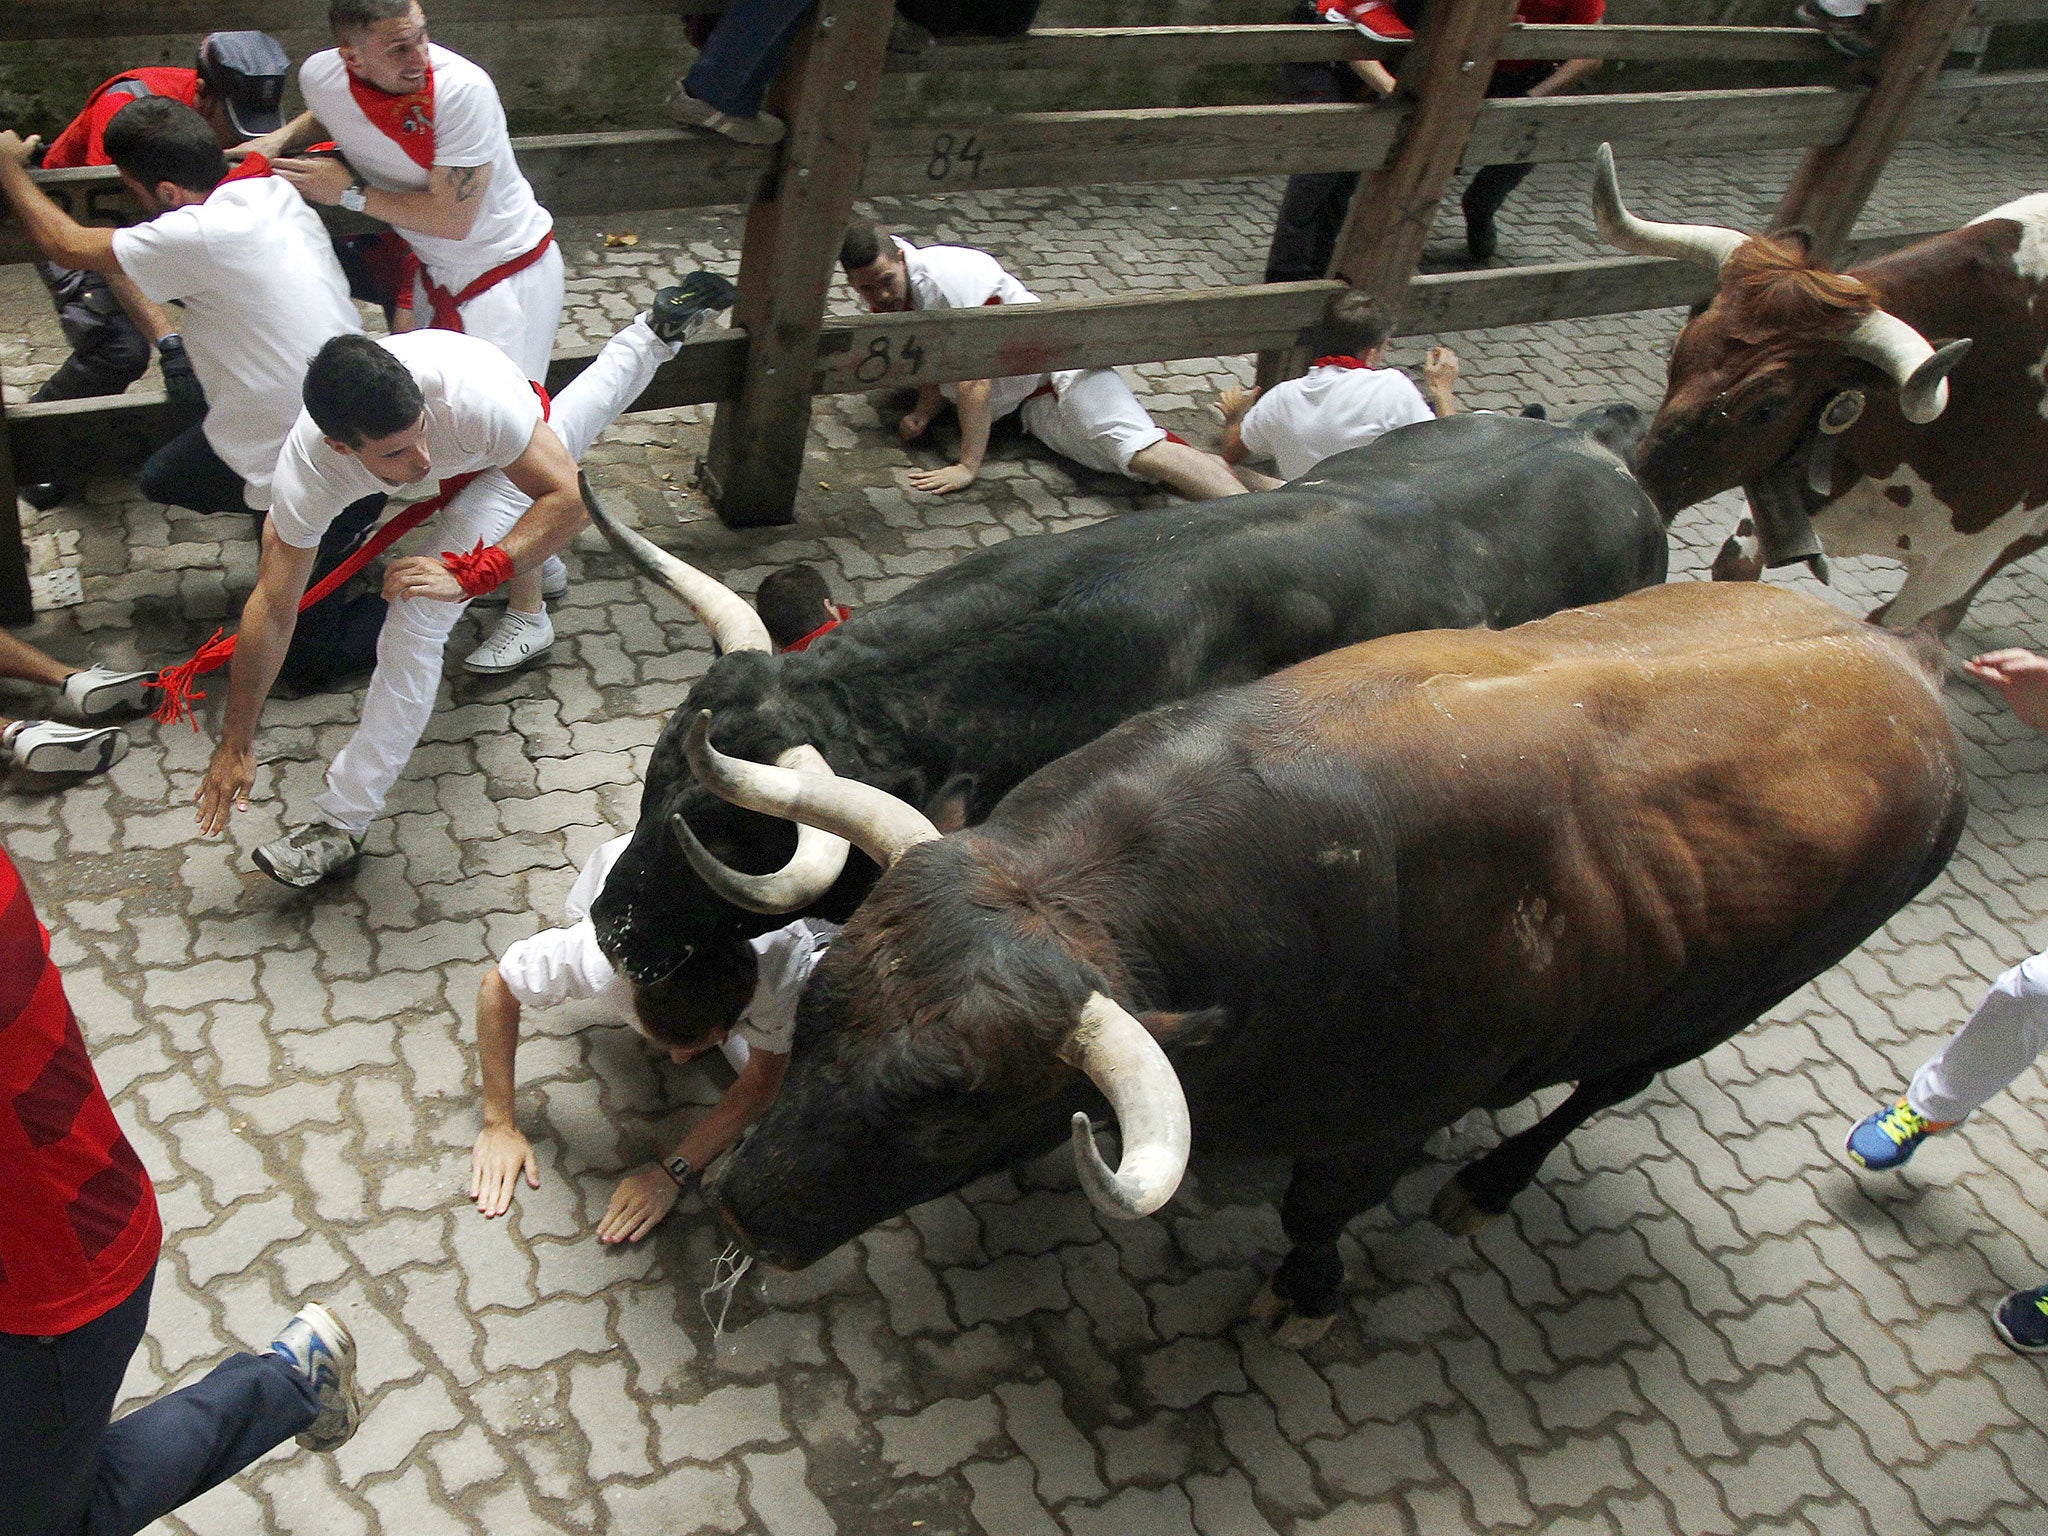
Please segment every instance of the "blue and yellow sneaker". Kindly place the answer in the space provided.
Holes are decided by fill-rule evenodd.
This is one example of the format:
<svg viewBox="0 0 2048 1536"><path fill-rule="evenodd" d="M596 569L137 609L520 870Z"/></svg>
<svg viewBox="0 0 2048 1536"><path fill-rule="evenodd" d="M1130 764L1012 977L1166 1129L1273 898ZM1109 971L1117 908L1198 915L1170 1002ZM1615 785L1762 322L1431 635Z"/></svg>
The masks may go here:
<svg viewBox="0 0 2048 1536"><path fill-rule="evenodd" d="M1889 1171L1904 1165L1927 1136L1951 1129L1958 1121L1941 1122L1928 1120L1911 1107L1907 1099L1902 1097L1892 1106L1872 1113L1854 1127L1844 1143L1851 1160L1872 1171Z"/></svg>
<svg viewBox="0 0 2048 1536"><path fill-rule="evenodd" d="M310 1386L320 1406L316 1419L296 1438L301 1447L328 1453L348 1441L358 1426L360 1410L356 1386L355 1342L349 1329L332 1311L318 1303L308 1303L294 1316L268 1348Z"/></svg>
<svg viewBox="0 0 2048 1536"><path fill-rule="evenodd" d="M1993 1325L1999 1337L2015 1351L2030 1353L2048 1352L2048 1284L2031 1290L2012 1293L2002 1301L1993 1313Z"/></svg>

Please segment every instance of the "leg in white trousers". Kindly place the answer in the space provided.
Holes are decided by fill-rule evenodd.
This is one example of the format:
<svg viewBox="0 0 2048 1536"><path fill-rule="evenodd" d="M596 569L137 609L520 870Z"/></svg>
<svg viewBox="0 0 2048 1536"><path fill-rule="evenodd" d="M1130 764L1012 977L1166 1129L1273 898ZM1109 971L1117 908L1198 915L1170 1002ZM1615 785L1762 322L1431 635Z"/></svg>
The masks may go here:
<svg viewBox="0 0 2048 1536"><path fill-rule="evenodd" d="M1906 1096L1911 1107L1930 1121L1959 1121L2014 1080L2048 1045L2048 955L2036 955L2003 973L1963 1027L1915 1074Z"/></svg>
<svg viewBox="0 0 2048 1536"><path fill-rule="evenodd" d="M379 641L377 664L366 693L361 723L328 770L325 792L314 802L320 819L360 837L379 811L425 728L439 688L446 642L467 604L408 599L391 604ZM605 428L644 390L656 369L677 351L637 319L620 332L556 400L549 423L578 461ZM477 543L495 544L532 505L500 471L490 471L466 488L433 522L431 546L444 551L467 551Z"/></svg>

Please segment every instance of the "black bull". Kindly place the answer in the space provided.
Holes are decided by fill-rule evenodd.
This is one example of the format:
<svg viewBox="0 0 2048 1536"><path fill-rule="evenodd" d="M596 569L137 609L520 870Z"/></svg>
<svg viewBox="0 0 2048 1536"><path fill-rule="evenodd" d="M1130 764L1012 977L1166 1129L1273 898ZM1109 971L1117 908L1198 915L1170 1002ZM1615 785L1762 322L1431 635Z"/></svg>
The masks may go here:
<svg viewBox="0 0 2048 1536"><path fill-rule="evenodd" d="M795 846L787 824L726 806L693 783L680 755L688 720L712 710L720 749L762 763L809 741L837 773L877 785L955 825L977 821L1024 776L1148 707L1245 681L1356 640L1418 628L1512 624L1663 580L1666 540L1657 512L1618 459L1589 441L1596 436L1626 455L1641 427L1635 412L1608 407L1577 428L1487 414L1413 425L1329 460L1281 491L1128 515L1070 532L1018 538L973 554L846 623L800 654L726 654L694 686L653 750L636 830L592 912L604 951L635 983L661 982L676 1007L717 990L693 984L706 962L730 968L744 941L789 919L744 912L716 894L686 866L669 826L678 812L714 856L743 873L779 869ZM875 876L857 857L822 899L796 909L839 918L854 907Z"/></svg>
<svg viewBox="0 0 2048 1536"><path fill-rule="evenodd" d="M1101 1114L1100 1084L1125 1119L1132 1058L1095 1071L1084 1036L1098 998L1124 1011L1143 1054L1158 1037L1166 1092L1184 1092L1177 1144L1209 1151L1292 1157L1282 1223L1294 1246L1268 1293L1301 1340L1334 1311L1342 1279L1336 1237L1419 1160L1426 1138L1474 1108L1501 1109L1550 1084L1578 1085L1561 1107L1461 1171L1438 1201L1438 1220L1462 1231L1503 1210L1573 1127L1732 1035L1849 952L1942 870L1961 832L1967 801L1958 745L1933 684L1907 642L1785 590L1684 582L1509 630L1406 634L1335 652L1241 688L1152 711L1025 780L981 826L902 851L810 979L782 1096L720 1172L710 1194L753 1250L784 1265L807 1264L876 1222L1056 1145L1077 1109ZM1139 1215L1170 1195L1178 1166L1118 1212Z"/></svg>

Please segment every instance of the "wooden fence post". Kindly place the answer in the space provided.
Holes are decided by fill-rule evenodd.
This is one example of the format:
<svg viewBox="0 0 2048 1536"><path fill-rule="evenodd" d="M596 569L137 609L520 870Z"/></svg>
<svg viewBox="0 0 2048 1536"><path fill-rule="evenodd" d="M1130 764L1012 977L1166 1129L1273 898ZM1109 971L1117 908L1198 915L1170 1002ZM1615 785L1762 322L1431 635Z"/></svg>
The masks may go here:
<svg viewBox="0 0 2048 1536"><path fill-rule="evenodd" d="M4 399L0 399L0 625L17 626L32 622L34 614L28 579L27 556L19 515L18 488L15 481Z"/></svg>
<svg viewBox="0 0 2048 1536"><path fill-rule="evenodd" d="M729 526L742 527L792 522L811 412L811 376L837 255L857 187L893 15L891 0L819 0L804 53L787 76L785 151L770 200L751 205L745 224L735 319L749 334L741 396L716 411L709 451L698 472L711 501Z"/></svg>
<svg viewBox="0 0 2048 1536"><path fill-rule="evenodd" d="M1441 199L1477 121L1505 31L1514 18L1517 0L1449 0L1426 7L1414 42L1398 73L1399 98L1414 102L1383 165L1360 175L1327 275L1376 296L1394 313L1418 266ZM1307 357L1297 348L1260 357L1259 378L1262 384L1301 373Z"/></svg>
<svg viewBox="0 0 2048 1536"><path fill-rule="evenodd" d="M1873 84L1840 142L1811 148L1770 222L1773 229L1801 226L1814 233L1816 255L1830 263L1838 257L1879 176L1936 78L1958 32L1969 19L1973 0L1889 0L1882 8L1884 19Z"/></svg>

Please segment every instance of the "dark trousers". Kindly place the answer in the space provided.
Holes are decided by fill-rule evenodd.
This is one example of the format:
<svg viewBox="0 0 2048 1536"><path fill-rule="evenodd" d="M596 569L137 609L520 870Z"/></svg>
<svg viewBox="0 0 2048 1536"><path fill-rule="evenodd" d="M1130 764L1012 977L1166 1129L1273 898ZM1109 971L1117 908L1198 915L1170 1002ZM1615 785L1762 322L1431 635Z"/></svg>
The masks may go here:
<svg viewBox="0 0 2048 1536"><path fill-rule="evenodd" d="M48 1339L0 1333L0 1530L11 1536L126 1536L211 1488L315 1421L319 1405L309 1385L279 1357L234 1354L200 1381L111 1423L111 1413L130 1359L144 1334L152 1285L147 1279L126 1301L82 1328Z"/></svg>
<svg viewBox="0 0 2048 1536"><path fill-rule="evenodd" d="M779 72L798 27L811 8L814 0L735 0L719 18L683 85L690 95L732 116L748 117L760 111L767 89Z"/></svg>
<svg viewBox="0 0 2048 1536"><path fill-rule="evenodd" d="M220 458L204 437L203 421L190 425L150 455L140 470L139 487L150 501L208 513L237 512L254 513L245 500L243 479Z"/></svg>
<svg viewBox="0 0 2048 1536"><path fill-rule="evenodd" d="M1532 162L1487 165L1476 172L1463 194L1461 206L1468 225L1483 224L1491 219L1509 195L1536 167Z"/></svg>
<svg viewBox="0 0 2048 1536"><path fill-rule="evenodd" d="M49 291L72 355L31 397L31 401L53 401L119 394L148 370L152 346L125 313L102 275L39 262L36 269Z"/></svg>
<svg viewBox="0 0 2048 1536"><path fill-rule="evenodd" d="M1265 281L1271 283L1324 279L1359 178L1357 172L1301 173L1288 178L1276 219L1265 270Z"/></svg>

